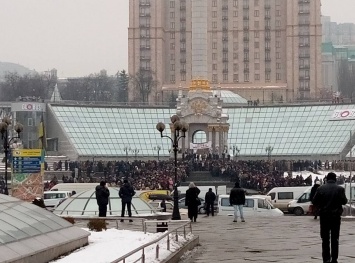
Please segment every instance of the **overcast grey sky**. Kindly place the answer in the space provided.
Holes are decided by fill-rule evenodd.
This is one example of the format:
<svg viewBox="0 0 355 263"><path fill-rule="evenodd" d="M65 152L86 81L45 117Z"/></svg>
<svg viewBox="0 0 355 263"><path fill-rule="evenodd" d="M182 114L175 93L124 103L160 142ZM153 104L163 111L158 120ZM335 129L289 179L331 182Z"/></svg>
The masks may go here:
<svg viewBox="0 0 355 263"><path fill-rule="evenodd" d="M32 69L40 71L57 68L59 77L82 76L98 72L102 69L106 69L109 74L115 74L118 70L127 69L128 63L127 59L128 12L129 0L0 0L0 61L18 63ZM355 0L323 0L323 14L332 16L332 21L343 22L355 22L355 17L352 13L355 9Z"/></svg>

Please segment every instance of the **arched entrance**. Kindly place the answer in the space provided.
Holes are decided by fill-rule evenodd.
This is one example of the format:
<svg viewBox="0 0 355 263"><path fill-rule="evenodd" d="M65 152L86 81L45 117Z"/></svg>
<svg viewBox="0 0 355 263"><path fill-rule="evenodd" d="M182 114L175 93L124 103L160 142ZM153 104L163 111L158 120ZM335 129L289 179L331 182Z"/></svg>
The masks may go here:
<svg viewBox="0 0 355 263"><path fill-rule="evenodd" d="M207 135L205 131L201 130L198 130L194 132L192 136L192 143L199 144L203 143L207 143Z"/></svg>

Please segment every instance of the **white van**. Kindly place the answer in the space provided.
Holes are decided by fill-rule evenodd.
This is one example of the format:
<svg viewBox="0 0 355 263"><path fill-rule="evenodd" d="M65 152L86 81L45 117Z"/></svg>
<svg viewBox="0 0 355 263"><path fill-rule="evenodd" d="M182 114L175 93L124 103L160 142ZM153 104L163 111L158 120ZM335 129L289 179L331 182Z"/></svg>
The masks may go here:
<svg viewBox="0 0 355 263"><path fill-rule="evenodd" d="M303 215L308 213L310 204L312 203L309 201L310 191L311 193L311 187L309 187L298 199L290 201L287 207L289 213L292 213L298 216ZM339 185L345 188L345 192L346 196L349 202L350 200L350 183L345 183L347 184ZM355 201L355 184L352 184L351 189L352 187L352 201Z"/></svg>
<svg viewBox="0 0 355 263"><path fill-rule="evenodd" d="M293 214L297 216L303 215L308 213L310 204L312 203L309 200L311 189L312 188L309 188L297 199L290 201L287 207L288 212Z"/></svg>
<svg viewBox="0 0 355 263"><path fill-rule="evenodd" d="M44 194L43 198L45 206L48 208L53 208L61 201L71 196L71 191L45 191Z"/></svg>
<svg viewBox="0 0 355 263"><path fill-rule="evenodd" d="M280 209L282 211L288 211L288 206L289 202L295 199L296 199L307 190L311 188L311 186L300 186L296 187L276 187L270 190L267 195L269 198L273 206Z"/></svg>
<svg viewBox="0 0 355 263"><path fill-rule="evenodd" d="M245 217L250 217L259 216L263 217L272 216L282 216L284 212L274 207L266 197L258 196L246 196L246 201L243 210ZM229 200L229 195L219 195L218 202L218 215L234 216L234 208L230 205Z"/></svg>

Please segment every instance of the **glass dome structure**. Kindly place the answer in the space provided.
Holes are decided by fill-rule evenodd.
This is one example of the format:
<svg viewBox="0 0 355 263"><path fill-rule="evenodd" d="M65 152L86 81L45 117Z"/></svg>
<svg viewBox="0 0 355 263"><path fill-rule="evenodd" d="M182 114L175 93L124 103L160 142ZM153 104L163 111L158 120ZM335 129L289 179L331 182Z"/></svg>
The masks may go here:
<svg viewBox="0 0 355 263"><path fill-rule="evenodd" d="M88 239L89 233L79 228L75 227L70 223L45 209L10 196L0 194L0 262L11 262L15 261L28 262L47 262L63 254L67 253L88 243Z"/></svg>
<svg viewBox="0 0 355 263"><path fill-rule="evenodd" d="M85 216L98 216L98 207L95 194L95 189L91 189L86 191L78 193L67 199L55 208L53 212L58 215ZM112 187L108 187L110 192L109 203L107 209L107 216L121 216L121 199L118 194L120 188ZM146 202L137 196L134 196L132 200L132 216L144 216L155 213L155 209ZM127 216L127 210L126 213Z"/></svg>
<svg viewBox="0 0 355 263"><path fill-rule="evenodd" d="M224 106L231 105L237 105L241 106L243 105L247 105L248 101L244 98L237 94L229 90L220 90L221 97ZM215 90L213 95L215 95L219 92L216 91Z"/></svg>

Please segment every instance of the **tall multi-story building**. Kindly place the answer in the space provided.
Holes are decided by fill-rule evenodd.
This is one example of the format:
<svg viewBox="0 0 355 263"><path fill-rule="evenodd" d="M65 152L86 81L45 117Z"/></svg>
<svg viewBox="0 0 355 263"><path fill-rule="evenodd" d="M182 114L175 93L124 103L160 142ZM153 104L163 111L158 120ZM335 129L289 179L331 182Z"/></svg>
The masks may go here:
<svg viewBox="0 0 355 263"><path fill-rule="evenodd" d="M329 16L323 16L321 20L322 22L322 27L323 43L328 43L330 42L335 45L354 45L355 43L355 24L353 23L340 23L340 24L331 21L331 17Z"/></svg>
<svg viewBox="0 0 355 263"><path fill-rule="evenodd" d="M309 99L318 97L322 82L321 55L322 30L321 25L321 5L320 0L158 0L130 0L129 46L129 73L134 74L140 70L152 70L158 83L157 89L150 92L150 102L162 99L165 95L162 91L189 86L190 81L195 78L207 78L214 85L219 85L224 89L230 89L245 97L265 101L275 100L292 101L299 99Z"/></svg>

